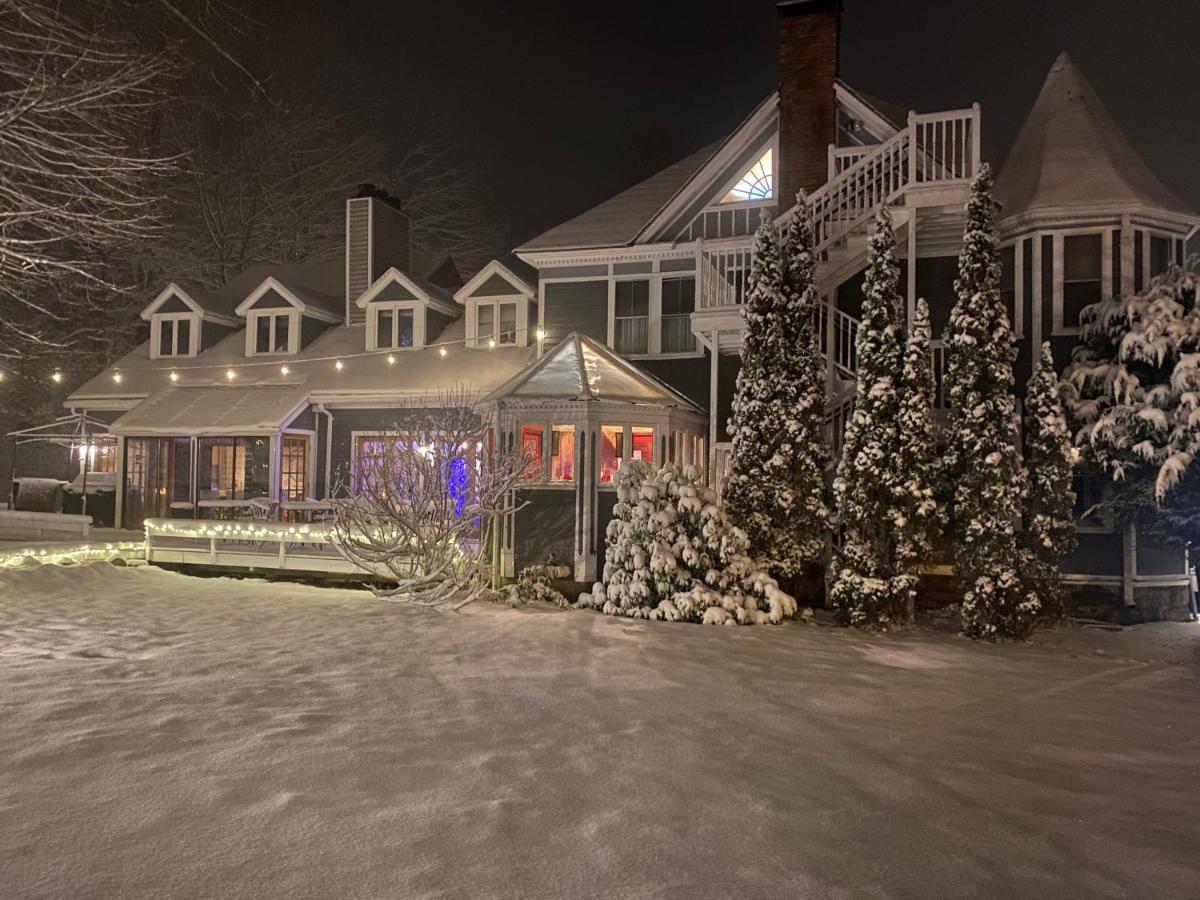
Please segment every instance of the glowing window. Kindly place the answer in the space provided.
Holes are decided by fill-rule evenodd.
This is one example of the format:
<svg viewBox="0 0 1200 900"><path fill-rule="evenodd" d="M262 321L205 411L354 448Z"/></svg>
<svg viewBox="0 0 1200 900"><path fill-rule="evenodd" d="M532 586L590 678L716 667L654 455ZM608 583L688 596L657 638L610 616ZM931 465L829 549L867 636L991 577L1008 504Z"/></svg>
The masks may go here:
<svg viewBox="0 0 1200 900"><path fill-rule="evenodd" d="M654 462L654 428L634 426L631 430L632 459L644 461L650 463Z"/></svg>
<svg viewBox="0 0 1200 900"><path fill-rule="evenodd" d="M624 458L624 426L602 426L600 444L600 469L599 482L605 484L611 483Z"/></svg>
<svg viewBox="0 0 1200 900"><path fill-rule="evenodd" d="M769 147L759 160L742 177L722 200L723 203L729 203L769 199L773 197L773 162L772 151Z"/></svg>
<svg viewBox="0 0 1200 900"><path fill-rule="evenodd" d="M571 425L554 425L552 431L551 462L551 469L550 480L557 482L569 482L573 480L575 441L575 428Z"/></svg>
<svg viewBox="0 0 1200 900"><path fill-rule="evenodd" d="M530 461L525 473L526 480L538 480L542 474L544 443L544 427L540 425L524 425L521 429L521 446L524 456Z"/></svg>

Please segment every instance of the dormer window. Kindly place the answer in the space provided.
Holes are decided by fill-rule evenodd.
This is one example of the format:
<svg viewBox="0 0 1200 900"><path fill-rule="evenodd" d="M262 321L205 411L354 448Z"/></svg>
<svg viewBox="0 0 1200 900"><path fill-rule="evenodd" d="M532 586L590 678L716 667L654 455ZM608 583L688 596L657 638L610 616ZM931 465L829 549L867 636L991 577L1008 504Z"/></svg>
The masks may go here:
<svg viewBox="0 0 1200 900"><path fill-rule="evenodd" d="M376 304L373 309L375 342L374 349L405 349L414 347L414 310L411 305L401 304Z"/></svg>
<svg viewBox="0 0 1200 900"><path fill-rule="evenodd" d="M468 347L489 348L496 346L526 347L532 342L537 322L536 289L499 261L491 261L454 295L454 299L466 307L467 343Z"/></svg>
<svg viewBox="0 0 1200 900"><path fill-rule="evenodd" d="M152 345L156 350L157 358L193 356L196 350L193 344L194 338L198 336L194 321L194 316L190 314L155 315L152 320Z"/></svg>
<svg viewBox="0 0 1200 900"><path fill-rule="evenodd" d="M477 300L472 302L475 307L475 340L477 345L489 345L494 340L498 346L516 346L519 342L519 309L521 302L514 300Z"/></svg>
<svg viewBox="0 0 1200 900"><path fill-rule="evenodd" d="M287 310L275 311L260 311L256 310L249 313L248 327L254 338L252 355L264 355L287 354L298 352L295 346L298 329L293 321L296 316L293 312Z"/></svg>

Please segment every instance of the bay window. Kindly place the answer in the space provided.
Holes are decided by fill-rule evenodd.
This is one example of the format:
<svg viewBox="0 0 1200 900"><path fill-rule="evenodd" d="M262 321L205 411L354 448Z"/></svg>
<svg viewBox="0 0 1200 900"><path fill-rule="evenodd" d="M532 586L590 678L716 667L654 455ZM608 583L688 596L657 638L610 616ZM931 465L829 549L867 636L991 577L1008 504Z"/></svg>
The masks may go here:
<svg viewBox="0 0 1200 900"><path fill-rule="evenodd" d="M522 453L528 461L528 465L525 471L525 480L538 480L542 477L544 454L544 426L538 425L524 425L521 429L521 444Z"/></svg>
<svg viewBox="0 0 1200 900"><path fill-rule="evenodd" d="M600 430L600 460L599 483L604 484L610 484L624 460L624 425L602 426Z"/></svg>
<svg viewBox="0 0 1200 900"><path fill-rule="evenodd" d="M569 482L574 480L575 446L575 427L571 425L553 425L552 430L550 480L554 482Z"/></svg>
<svg viewBox="0 0 1200 900"><path fill-rule="evenodd" d="M639 460L649 463L654 463L654 428L650 426L632 426L631 431L631 441L632 459Z"/></svg>
<svg viewBox="0 0 1200 900"><path fill-rule="evenodd" d="M649 349L650 281L618 281L615 285L614 332L614 349L621 353L632 354L647 354Z"/></svg>

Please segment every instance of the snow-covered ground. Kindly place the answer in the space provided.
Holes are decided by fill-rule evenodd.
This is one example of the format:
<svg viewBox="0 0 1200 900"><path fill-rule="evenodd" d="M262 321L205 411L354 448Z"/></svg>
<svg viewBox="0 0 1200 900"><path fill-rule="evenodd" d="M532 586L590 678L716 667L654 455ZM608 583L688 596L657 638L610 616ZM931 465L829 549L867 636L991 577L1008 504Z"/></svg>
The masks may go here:
<svg viewBox="0 0 1200 900"><path fill-rule="evenodd" d="M869 636L813 625L734 629L624 620L595 614L474 605L455 615L391 605L356 592L177 575L101 565L0 570L0 894L7 898L121 897L1008 896L1195 897L1200 875L1200 669L1194 661L1200 626L1177 626L1168 639L1184 649L1165 664L1127 647L1129 633L1046 636L1046 646L986 646L938 635Z"/></svg>

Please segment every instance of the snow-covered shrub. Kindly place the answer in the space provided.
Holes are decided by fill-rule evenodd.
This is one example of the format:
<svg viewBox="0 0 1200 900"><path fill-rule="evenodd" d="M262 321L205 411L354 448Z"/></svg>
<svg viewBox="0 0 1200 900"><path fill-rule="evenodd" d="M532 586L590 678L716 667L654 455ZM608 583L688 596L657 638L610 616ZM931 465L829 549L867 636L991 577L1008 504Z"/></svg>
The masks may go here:
<svg viewBox="0 0 1200 900"><path fill-rule="evenodd" d="M606 550L602 581L580 599L580 605L596 607L607 614L644 618L697 621L720 624L777 623L795 614L796 601L748 556L747 534L730 524L716 503L715 492L703 485L699 468L670 464L656 468L640 460L623 464L615 478L618 499L606 533Z"/></svg>
<svg viewBox="0 0 1200 900"><path fill-rule="evenodd" d="M765 217L756 234L746 302L746 330L729 428L732 442L731 470L723 494L730 520L746 531L752 551L770 570L785 576L797 575L822 557L829 528L825 499L825 465L828 453L824 438L825 374L814 326L819 301L816 288L813 226L806 196L797 196L797 208L784 233L782 254L771 222Z"/></svg>
<svg viewBox="0 0 1200 900"><path fill-rule="evenodd" d="M517 582L510 587L510 598L517 606L533 602L544 602L553 604L561 608L567 608L570 604L566 597L552 585L557 575L558 567L548 563L543 565L533 565L525 567L518 575Z"/></svg>
<svg viewBox="0 0 1200 900"><path fill-rule="evenodd" d="M947 359L946 384L951 408L946 459L949 481L954 485L953 512L956 575L964 590L962 620L964 634L976 638L1026 638L1035 626L1041 609L1037 597L1026 589L1016 531L1026 493L1025 472L1018 445L1011 325L1000 292L1000 269L996 228L997 203L989 196L993 178L986 163L972 184L955 288L958 296L946 333Z"/></svg>
<svg viewBox="0 0 1200 900"><path fill-rule="evenodd" d="M1195 301L1200 280L1194 259L1187 268L1173 267L1138 295L1105 300L1082 310L1080 342L1063 377L1070 420L1085 461L1108 475L1112 482L1111 498L1103 504L1120 523L1134 521L1163 540L1195 543L1200 541L1200 467L1196 462L1200 447L1200 312Z"/></svg>
<svg viewBox="0 0 1200 900"><path fill-rule="evenodd" d="M1060 568L1060 561L1073 551L1077 543L1073 517L1076 496L1072 490L1073 470L1072 445L1060 393L1060 383L1055 371L1049 342L1043 344L1039 363L1028 384L1026 394L1024 439L1028 487L1028 498L1025 506L1022 545L1027 555L1026 578L1041 602L1043 617L1059 620L1063 614L1063 596Z"/></svg>

